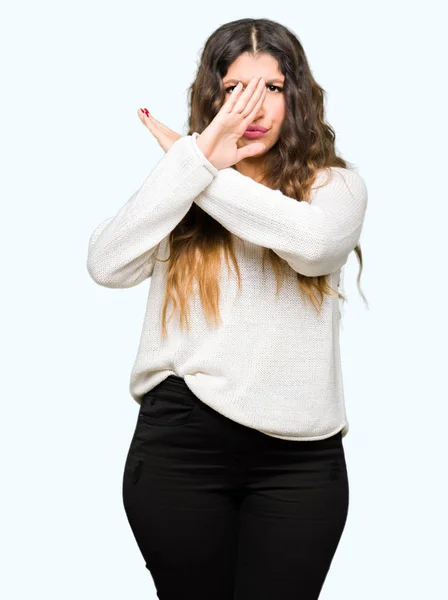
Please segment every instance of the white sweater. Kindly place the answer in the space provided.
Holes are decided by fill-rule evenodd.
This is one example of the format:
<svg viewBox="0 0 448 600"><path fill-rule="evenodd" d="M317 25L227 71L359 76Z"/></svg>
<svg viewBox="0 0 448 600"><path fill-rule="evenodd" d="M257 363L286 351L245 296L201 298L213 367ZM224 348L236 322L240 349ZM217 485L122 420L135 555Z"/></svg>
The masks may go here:
<svg viewBox="0 0 448 600"><path fill-rule="evenodd" d="M88 272L97 284L110 288L129 288L151 278L145 317L139 345L130 379L129 393L140 405L142 396L171 374L180 376L199 399L226 417L270 436L287 440L303 441L327 438L341 430L344 437L348 431L341 368L339 334L340 321L339 300L325 295L321 314L300 297L296 272L309 276L331 274L329 284L337 290L342 267L359 240L367 205L367 190L364 180L355 171L332 166L330 182L317 191L313 188L323 182L320 172L313 187L311 202L300 202L261 184L231 168L217 170L196 145L197 132L177 140L159 161L141 186L115 216L100 223L90 236L87 263ZM169 257L168 236L188 211L194 202L230 231L235 241L235 252L241 273L241 295L236 276L227 277L227 268L222 268L220 306L221 326L210 326L204 317L198 297L191 301L190 333L181 330L176 312L167 326L168 338L161 338L161 311L165 292L167 263L155 260ZM262 246L272 249L291 266L277 296L275 275L268 258L262 271Z"/></svg>

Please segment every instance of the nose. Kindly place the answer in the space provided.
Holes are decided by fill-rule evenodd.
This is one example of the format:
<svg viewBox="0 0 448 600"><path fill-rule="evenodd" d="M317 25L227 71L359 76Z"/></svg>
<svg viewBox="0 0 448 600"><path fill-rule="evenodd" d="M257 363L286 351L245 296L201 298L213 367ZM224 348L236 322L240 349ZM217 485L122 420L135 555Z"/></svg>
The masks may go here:
<svg viewBox="0 0 448 600"><path fill-rule="evenodd" d="M265 113L265 111L264 100L263 102L256 113L254 114L253 121L255 122L260 119L262 119Z"/></svg>

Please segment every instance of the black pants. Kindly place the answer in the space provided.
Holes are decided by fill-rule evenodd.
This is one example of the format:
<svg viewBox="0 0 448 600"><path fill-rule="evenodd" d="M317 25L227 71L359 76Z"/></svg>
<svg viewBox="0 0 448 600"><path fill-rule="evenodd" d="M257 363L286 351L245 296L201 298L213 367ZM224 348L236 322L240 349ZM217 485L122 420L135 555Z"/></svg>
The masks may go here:
<svg viewBox="0 0 448 600"><path fill-rule="evenodd" d="M348 511L349 487L341 433L318 441L290 441L272 437L228 419L199 400L189 389L182 378L171 375L143 398L123 474L123 504L132 531L161 600L314 600L318 598L345 525Z"/></svg>

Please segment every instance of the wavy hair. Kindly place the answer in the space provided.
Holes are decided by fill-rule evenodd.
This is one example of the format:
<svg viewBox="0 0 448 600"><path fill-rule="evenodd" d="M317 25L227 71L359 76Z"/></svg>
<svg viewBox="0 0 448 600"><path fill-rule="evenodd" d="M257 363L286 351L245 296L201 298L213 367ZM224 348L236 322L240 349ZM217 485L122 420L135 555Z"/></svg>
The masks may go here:
<svg viewBox="0 0 448 600"><path fill-rule="evenodd" d="M285 97L285 115L278 142L264 154L265 165L263 184L299 201L309 201L312 187L319 170L334 166L348 168L345 160L335 154L335 131L324 120L324 101L325 91L313 78L303 47L297 38L288 28L272 20L244 18L227 23L218 28L207 40L201 55L196 78L189 88L189 136L194 132L201 133L210 123L224 104L226 93L222 81L232 63L243 53L256 56L265 52L275 58L285 79L283 90ZM169 300L173 301L173 311L180 309L180 324L189 330L189 297L195 290L195 281L207 322L221 323L219 312L219 287L218 276L224 255L229 269L229 255L234 265L240 290L241 278L230 232L193 202L186 215L169 235L170 255L168 259L166 292L162 313L162 333L166 336L167 311ZM329 286L328 275L310 277L297 273L298 289L305 301L310 301L316 310L320 312L325 294L347 301L346 296ZM271 249L263 248L263 269L268 255L275 273L278 294L285 268L291 267ZM354 249L357 255L360 267L357 279L358 288L365 302L365 298L360 288L360 279L363 267L361 247L357 245Z"/></svg>

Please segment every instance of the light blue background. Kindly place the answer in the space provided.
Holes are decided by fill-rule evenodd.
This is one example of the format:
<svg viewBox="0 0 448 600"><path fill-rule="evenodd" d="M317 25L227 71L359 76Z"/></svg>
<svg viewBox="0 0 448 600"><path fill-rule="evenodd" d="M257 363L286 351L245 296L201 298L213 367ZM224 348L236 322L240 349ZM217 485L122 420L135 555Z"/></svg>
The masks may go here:
<svg viewBox="0 0 448 600"><path fill-rule="evenodd" d="M346 527L321 595L322 600L448 599L446 574L447 546L447 255L446 109L447 103L445 22L441 2L259 2L191 3L2 1L0 26L2 64L1 85L2 358L0 439L2 444L1 543L1 596L10 600L33 598L76 600L156 598L154 587L128 524L121 498L122 471L139 408L128 392L129 375L137 351L149 282L131 289L111 290L95 285L86 271L87 241L97 223L116 214L164 154L137 116L137 108L146 106L156 118L184 135L187 129L187 87L192 83L204 41L220 24L243 17L266 17L286 24L300 37L316 80L327 92L327 121L336 129L338 153L358 167L368 186L369 206L361 241L364 263L361 285L371 308L366 308L356 286L359 262L353 252L345 268L344 282L349 301L343 312L342 351L345 393L350 430L344 441L350 481L350 507Z"/></svg>

